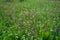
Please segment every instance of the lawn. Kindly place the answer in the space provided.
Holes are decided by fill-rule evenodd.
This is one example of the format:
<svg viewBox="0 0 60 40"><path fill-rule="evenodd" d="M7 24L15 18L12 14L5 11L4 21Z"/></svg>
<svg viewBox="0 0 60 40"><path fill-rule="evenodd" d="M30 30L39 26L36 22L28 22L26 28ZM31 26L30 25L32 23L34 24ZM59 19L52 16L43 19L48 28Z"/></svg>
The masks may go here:
<svg viewBox="0 0 60 40"><path fill-rule="evenodd" d="M24 1L16 0L10 0L12 1L6 0L8 1L4 0L0 0L0 40L60 40L60 1L54 1L50 0L52 1L48 0L22 0Z"/></svg>

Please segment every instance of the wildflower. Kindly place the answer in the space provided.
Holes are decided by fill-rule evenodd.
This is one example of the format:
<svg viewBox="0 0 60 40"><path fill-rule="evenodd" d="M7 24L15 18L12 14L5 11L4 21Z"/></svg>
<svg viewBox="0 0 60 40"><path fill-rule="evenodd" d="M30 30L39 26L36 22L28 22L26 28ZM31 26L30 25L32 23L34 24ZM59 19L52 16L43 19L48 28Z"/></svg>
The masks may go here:
<svg viewBox="0 0 60 40"><path fill-rule="evenodd" d="M25 15L28 15L29 13L28 9L25 9L24 11Z"/></svg>
<svg viewBox="0 0 60 40"><path fill-rule="evenodd" d="M20 23L20 19L18 19L18 23Z"/></svg>
<svg viewBox="0 0 60 40"><path fill-rule="evenodd" d="M19 27L19 23L16 27L17 29Z"/></svg>
<svg viewBox="0 0 60 40"><path fill-rule="evenodd" d="M34 32L34 27L32 27L32 32Z"/></svg>
<svg viewBox="0 0 60 40"><path fill-rule="evenodd" d="M24 25L26 25L26 22L21 23Z"/></svg>
<svg viewBox="0 0 60 40"><path fill-rule="evenodd" d="M47 27L49 26L46 26L46 30L47 32L49 28Z"/></svg>
<svg viewBox="0 0 60 40"><path fill-rule="evenodd" d="M16 17L12 16L12 20L14 23L15 18Z"/></svg>
<svg viewBox="0 0 60 40"><path fill-rule="evenodd" d="M32 18L36 17L34 16L36 15L32 15Z"/></svg>
<svg viewBox="0 0 60 40"><path fill-rule="evenodd" d="M31 28L31 24L30 25L29 23L28 28Z"/></svg>

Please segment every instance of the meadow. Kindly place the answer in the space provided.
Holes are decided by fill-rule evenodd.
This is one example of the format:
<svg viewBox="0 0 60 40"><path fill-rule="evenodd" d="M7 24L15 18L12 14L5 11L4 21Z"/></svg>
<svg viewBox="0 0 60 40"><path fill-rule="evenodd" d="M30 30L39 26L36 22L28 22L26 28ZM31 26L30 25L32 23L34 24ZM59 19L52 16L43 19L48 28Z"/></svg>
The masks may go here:
<svg viewBox="0 0 60 40"><path fill-rule="evenodd" d="M60 40L60 1L48 0L0 0L0 40Z"/></svg>

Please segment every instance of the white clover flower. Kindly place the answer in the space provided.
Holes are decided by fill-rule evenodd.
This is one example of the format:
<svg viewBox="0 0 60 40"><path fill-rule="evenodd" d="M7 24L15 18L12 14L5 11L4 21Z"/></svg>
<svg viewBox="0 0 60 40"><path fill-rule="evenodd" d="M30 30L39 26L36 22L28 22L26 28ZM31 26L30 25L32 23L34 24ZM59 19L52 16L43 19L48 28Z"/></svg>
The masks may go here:
<svg viewBox="0 0 60 40"><path fill-rule="evenodd" d="M26 25L26 22L21 23L24 25Z"/></svg>

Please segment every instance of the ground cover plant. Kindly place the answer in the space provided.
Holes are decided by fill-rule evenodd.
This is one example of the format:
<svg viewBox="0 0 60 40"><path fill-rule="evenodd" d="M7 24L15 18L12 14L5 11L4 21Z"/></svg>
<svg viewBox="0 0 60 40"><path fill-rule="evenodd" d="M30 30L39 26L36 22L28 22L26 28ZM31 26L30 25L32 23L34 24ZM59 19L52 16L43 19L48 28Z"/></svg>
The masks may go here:
<svg viewBox="0 0 60 40"><path fill-rule="evenodd" d="M0 0L0 40L60 40L60 2L55 0L56 1L52 0Z"/></svg>

